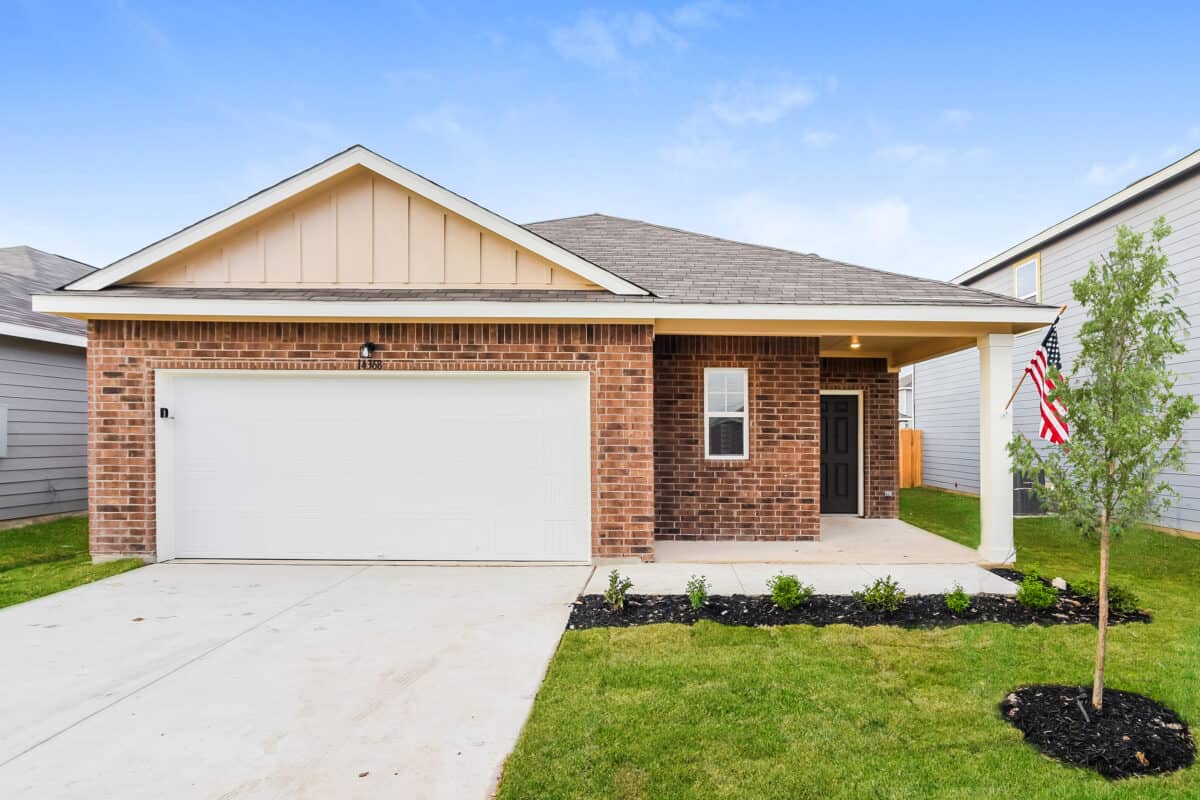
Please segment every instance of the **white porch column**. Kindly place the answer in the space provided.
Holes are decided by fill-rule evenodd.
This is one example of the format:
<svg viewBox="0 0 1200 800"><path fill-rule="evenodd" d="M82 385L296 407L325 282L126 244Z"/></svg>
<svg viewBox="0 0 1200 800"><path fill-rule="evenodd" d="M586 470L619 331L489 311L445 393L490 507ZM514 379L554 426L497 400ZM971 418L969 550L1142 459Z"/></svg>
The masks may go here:
<svg viewBox="0 0 1200 800"><path fill-rule="evenodd" d="M1003 411L1012 389L1012 334L987 334L977 337L980 365L980 501L981 524L980 561L986 563L1012 563L1016 557L1013 539L1013 495L1010 457L1006 448L1012 436L1012 416Z"/></svg>

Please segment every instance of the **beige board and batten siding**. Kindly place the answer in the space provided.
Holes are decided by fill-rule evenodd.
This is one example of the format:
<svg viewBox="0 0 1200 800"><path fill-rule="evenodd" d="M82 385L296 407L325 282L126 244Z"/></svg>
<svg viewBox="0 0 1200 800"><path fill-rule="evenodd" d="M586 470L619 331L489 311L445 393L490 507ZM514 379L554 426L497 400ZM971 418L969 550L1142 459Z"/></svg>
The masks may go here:
<svg viewBox="0 0 1200 800"><path fill-rule="evenodd" d="M329 185L320 186L278 207L130 277L126 283L202 287L285 287L597 289L593 283L380 176L359 169Z"/></svg>
<svg viewBox="0 0 1200 800"><path fill-rule="evenodd" d="M1114 246L1116 227L1123 224L1145 231L1159 215L1165 216L1173 231L1164 246L1180 284L1179 301L1192 321L1187 352L1172 362L1178 377L1177 389L1200 397L1200 175L1195 175L1042 247L1042 303L1069 306L1058 327L1064 370L1069 371L1079 351L1076 337L1087 311L1075 304L1070 284L1086 273L1089 261L1097 260ZM974 350L919 363L915 369L915 425L924 431L925 483L929 485L977 493L979 476L978 413L978 353ZM1180 497L1157 523L1166 527L1200 532L1200 417L1188 422L1183 442L1189 452L1186 470L1165 475ZM1027 382L1017 395L1012 408L1013 428L1043 446L1050 446L1037 438L1040 422L1037 394ZM1018 259L967 284L975 288L1009 294L1013 292L1012 265L1023 260ZM1045 329L1015 336L1013 358L1015 383L1043 337Z"/></svg>
<svg viewBox="0 0 1200 800"><path fill-rule="evenodd" d="M7 451L0 461L0 521L45 515L85 511L87 503L87 391L85 365L85 352L82 348L0 335L0 402L7 410Z"/></svg>

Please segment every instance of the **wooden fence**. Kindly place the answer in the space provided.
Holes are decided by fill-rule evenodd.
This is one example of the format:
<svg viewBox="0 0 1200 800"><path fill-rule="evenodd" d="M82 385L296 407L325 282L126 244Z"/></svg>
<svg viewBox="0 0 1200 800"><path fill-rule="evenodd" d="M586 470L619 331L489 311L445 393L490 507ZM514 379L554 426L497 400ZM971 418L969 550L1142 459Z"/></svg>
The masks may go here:
<svg viewBox="0 0 1200 800"><path fill-rule="evenodd" d="M923 468L922 431L918 429L910 429L904 428L899 431L900 488L908 488L921 486L923 481Z"/></svg>

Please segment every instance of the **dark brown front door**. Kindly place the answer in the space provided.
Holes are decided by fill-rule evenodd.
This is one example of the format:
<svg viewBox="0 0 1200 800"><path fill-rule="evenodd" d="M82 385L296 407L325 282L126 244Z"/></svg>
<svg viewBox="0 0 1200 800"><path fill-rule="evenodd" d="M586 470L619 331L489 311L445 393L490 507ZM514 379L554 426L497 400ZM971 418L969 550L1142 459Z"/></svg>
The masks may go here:
<svg viewBox="0 0 1200 800"><path fill-rule="evenodd" d="M859 509L858 485L859 467L859 398L855 395L822 395L821 400L820 460L820 513L840 513L857 514Z"/></svg>

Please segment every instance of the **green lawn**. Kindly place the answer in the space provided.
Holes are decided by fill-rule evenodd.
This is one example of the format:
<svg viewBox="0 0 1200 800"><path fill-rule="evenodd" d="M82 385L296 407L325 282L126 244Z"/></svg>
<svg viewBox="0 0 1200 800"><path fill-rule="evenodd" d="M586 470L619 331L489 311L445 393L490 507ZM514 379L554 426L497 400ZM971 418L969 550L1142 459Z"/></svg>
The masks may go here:
<svg viewBox="0 0 1200 800"><path fill-rule="evenodd" d="M852 627L749 629L701 623L566 632L502 781L500 798L915 798L1200 798L1200 766L1166 777L1115 782L1043 758L1000 718L996 706L1010 689L1031 682L1089 683L1095 633L1091 626L1024 627L987 624L928 631ZM1193 726L1200 722L1200 542L1141 530L1118 539L1113 552L1114 580L1135 589L1156 619L1151 625L1118 626L1110 635L1109 686L1148 694L1176 708ZM1026 519L1015 523L1020 566L1072 578L1093 574L1096 548L1051 519ZM977 539L977 500L928 490L905 490L900 501L904 518L972 546Z"/></svg>
<svg viewBox="0 0 1200 800"><path fill-rule="evenodd" d="M100 564L92 564L88 552L87 519L79 517L32 525L0 532L0 608L19 603L130 570L143 564L139 559L126 559Z"/></svg>

